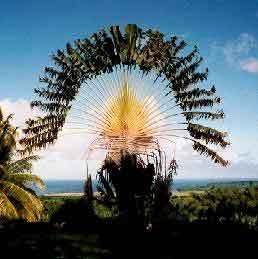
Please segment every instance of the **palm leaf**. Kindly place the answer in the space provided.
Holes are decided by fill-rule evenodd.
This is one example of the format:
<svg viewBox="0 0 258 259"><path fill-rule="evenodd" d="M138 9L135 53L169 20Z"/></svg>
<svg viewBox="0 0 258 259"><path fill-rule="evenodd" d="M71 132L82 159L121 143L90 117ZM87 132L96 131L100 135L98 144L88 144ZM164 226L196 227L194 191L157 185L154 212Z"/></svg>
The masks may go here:
<svg viewBox="0 0 258 259"><path fill-rule="evenodd" d="M225 139L224 133L212 128L189 123L193 120L215 120L224 118L224 111L212 112L214 106L221 104L221 99L215 95L216 91L215 85L208 89L200 87L200 84L207 80L209 72L207 68L200 72L200 67L203 61L196 46L188 53L184 51L187 44L184 40L179 40L176 35L169 39L161 32L154 30L143 30L136 25L128 24L123 33L118 26L112 26L107 30L102 30L94 34L88 39L78 40L73 44L67 44L63 50L59 50L52 57L54 66L45 68L45 74L39 79L45 86L34 90L38 98L31 103L33 107L38 108L44 112L44 117L33 120L28 120L24 130L25 136L20 142L24 147L24 154L46 147L56 141L58 134L63 128L67 115L82 84L87 83L103 74L117 71L118 66L126 71L130 71L135 68L139 69L143 76L153 73L157 75L155 81L159 78L166 82L164 95L172 95L177 107L182 110L179 114L184 115L186 129L193 139L203 141L207 145L211 143L225 147L229 144ZM226 164L220 159L212 159L222 164ZM199 152L210 154L210 157L216 157L210 152ZM194 148L201 150L202 148L196 144ZM110 89L102 89L109 91Z"/></svg>
<svg viewBox="0 0 258 259"><path fill-rule="evenodd" d="M29 192L20 187L19 186L7 181L1 180L0 181L0 188L2 191L8 198L9 199L13 200L13 204L17 203L19 208L20 206L21 208L22 213L20 215L18 208L17 212L19 216L29 215L29 217L24 219L31 221L35 221L39 219L41 214L43 210L43 205L39 199Z"/></svg>
<svg viewBox="0 0 258 259"><path fill-rule="evenodd" d="M32 168L32 162L35 161L39 160L39 156L33 155L29 156L27 156L15 161L10 163L9 166L9 170L13 173L19 173L30 172L31 174Z"/></svg>
<svg viewBox="0 0 258 259"><path fill-rule="evenodd" d="M0 108L0 121L4 120L3 119L3 113L1 107Z"/></svg>
<svg viewBox="0 0 258 259"><path fill-rule="evenodd" d="M206 156L211 158L214 162L222 165L223 166L228 166L229 164L229 162L225 160L220 156L219 157L218 153L204 145L199 142L195 141L194 140L193 149L196 150L199 154L203 155L202 154Z"/></svg>
<svg viewBox="0 0 258 259"><path fill-rule="evenodd" d="M28 173L13 173L8 175L7 180L20 186L23 185L33 184L40 189L45 189L45 185L41 178L39 176Z"/></svg>
<svg viewBox="0 0 258 259"><path fill-rule="evenodd" d="M0 223L1 221L2 220L18 218L18 214L15 207L12 203L8 198L6 194L0 191Z"/></svg>

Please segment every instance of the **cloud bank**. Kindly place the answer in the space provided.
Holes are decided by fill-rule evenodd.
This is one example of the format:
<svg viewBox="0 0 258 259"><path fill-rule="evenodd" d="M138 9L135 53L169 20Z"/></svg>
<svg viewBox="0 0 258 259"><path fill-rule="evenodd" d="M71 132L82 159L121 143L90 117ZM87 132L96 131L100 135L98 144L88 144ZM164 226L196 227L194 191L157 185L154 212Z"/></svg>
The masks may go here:
<svg viewBox="0 0 258 259"><path fill-rule="evenodd" d="M45 179L85 179L87 168L86 160L87 158L89 171L94 174L100 166L104 154L100 152L95 152L89 156L88 147L92 140L89 136L81 135L61 135L56 144L43 151L40 151L41 160L36 163L34 167L35 173ZM178 178L233 178L237 177L254 178L258 177L258 172L257 168L258 164L256 155L248 150L240 153L235 153L233 146L220 153L226 158L231 161L231 166L224 168L215 164L208 159L201 156L193 150L190 143L182 141L177 143L176 158L179 165ZM15 100L4 99L6 100L0 100L0 105L6 115L10 113L14 113L14 124L21 127L24 126L25 119L39 115L38 111L32 111L30 107L29 101L23 99ZM172 152L167 146L168 160L171 156Z"/></svg>
<svg viewBox="0 0 258 259"><path fill-rule="evenodd" d="M216 56L218 58L223 57L226 62L229 65L250 73L258 73L258 57L253 56L258 54L258 42L256 38L252 35L247 33L241 33L238 38L226 41L225 43L213 43L211 47L212 56Z"/></svg>
<svg viewBox="0 0 258 259"><path fill-rule="evenodd" d="M241 62L241 66L242 70L252 73L258 73L258 59L253 57L249 58L248 59Z"/></svg>

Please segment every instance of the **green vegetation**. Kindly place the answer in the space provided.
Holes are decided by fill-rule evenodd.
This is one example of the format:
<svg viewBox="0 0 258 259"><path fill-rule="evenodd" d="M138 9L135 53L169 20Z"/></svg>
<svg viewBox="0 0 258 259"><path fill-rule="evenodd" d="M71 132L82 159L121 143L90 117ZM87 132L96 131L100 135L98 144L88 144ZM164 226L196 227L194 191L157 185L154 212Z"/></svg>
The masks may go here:
<svg viewBox="0 0 258 259"><path fill-rule="evenodd" d="M133 228L145 229L147 225L152 224L152 219L165 208L166 208L170 197L169 187L172 181L172 178L176 171L176 164L171 164L166 176L162 176L161 171L162 165L159 157L156 158L158 166L155 167L152 163L145 163L141 156L133 155L127 153L123 154L118 162L114 162L110 157L106 159L102 167L98 172L98 182L97 189L99 193L99 196L96 201L104 205L112 211L116 211L117 215Z"/></svg>
<svg viewBox="0 0 258 259"><path fill-rule="evenodd" d="M159 79L160 95L163 99L170 96L168 105L172 104L170 116L174 118L175 126L167 128L165 133L160 127L150 128L150 124L155 123L155 119L149 120L133 134L131 143L132 149L127 146L123 149L137 154L136 148L150 155L158 149L158 145L154 145L159 140L157 133L173 142L179 138L189 141L195 151L210 158L215 162L223 166L229 165L210 145L215 145L225 149L228 145L227 134L207 125L209 121L216 121L225 117L224 111L212 109L221 103L221 99L216 94L215 85L208 88L201 86L208 79L208 68L201 70L203 59L199 53L198 47L194 46L189 52L186 47L188 43L176 36L168 37L159 31L150 29L144 30L133 24L128 24L122 32L117 25L94 33L90 38L76 40L73 44L67 43L65 49L60 49L52 56L53 66L45 68L45 72L40 79L43 86L35 89L37 98L30 104L42 111L43 115L35 119L29 119L24 130L25 136L21 141L25 148L24 151L29 153L52 144L57 140L59 131L63 128L68 115L84 83L89 84L92 79L104 74L107 75L113 73L119 67L129 74L131 70L141 71L142 79L153 74L153 84ZM118 155L123 148L120 144L121 136L123 136L123 129L129 125L118 124L122 127L117 131L105 126L110 125L110 121L101 107L107 105L109 98L113 98L113 95L103 98L103 92L113 92L114 85L108 84L104 86L99 85L93 89L86 88L87 94L82 98L86 102L90 97L91 101L87 103L89 107L84 107L86 112L83 116L92 123L86 125L85 130L90 131L95 130L96 141L100 140L98 147L104 146L104 151L110 144ZM131 121L130 125L135 123L141 119L142 111L139 115L135 114L136 121ZM75 119L74 125L78 126L81 122ZM162 99L158 104L158 108L162 108ZM147 115L153 113L153 109L147 111ZM91 114L94 111L94 116L87 117L87 113ZM156 115L163 117L163 113L154 113ZM133 118L124 116L126 121ZM171 123L166 119L163 123ZM79 110L76 115L82 115ZM178 111L173 109L177 107ZM172 98L175 102L171 102Z"/></svg>
<svg viewBox="0 0 258 259"><path fill-rule="evenodd" d="M190 191L204 191L211 188L243 188L254 187L258 187L258 181L254 180L244 180L242 181L231 181L217 182L209 183L205 185L201 185L192 187L193 186L188 186L182 187L177 189L177 191L183 192Z"/></svg>
<svg viewBox="0 0 258 259"><path fill-rule="evenodd" d="M0 223L10 219L23 219L27 221L36 221L40 219L42 215L42 211L43 207L41 201L36 196L35 192L30 188L30 184L35 184L41 188L45 185L38 176L32 174L32 162L39 158L36 156L31 156L21 157L17 148L17 139L18 135L17 128L11 125L12 114L4 118L0 108Z"/></svg>
<svg viewBox="0 0 258 259"><path fill-rule="evenodd" d="M254 229L258 228L258 190L251 187L242 189L238 188L214 188L200 192L187 192L171 198L169 208L170 213L168 217L169 221L189 223L199 222L217 224L223 224L227 223L238 224L242 224ZM50 218L65 202L74 201L78 202L82 198L76 197L61 197L57 198L45 197L41 199L43 200L46 211L50 212ZM114 215L110 209L94 201L94 209L98 217L102 219L108 218L112 218Z"/></svg>
<svg viewBox="0 0 258 259"><path fill-rule="evenodd" d="M46 197L42 196L41 199L44 205L44 213L45 217L44 219L45 221L49 221L54 214L66 203L64 202L68 202L68 203L72 201L78 202L78 200L82 199L79 197L67 196L69 197ZM112 211L105 206L95 201L94 202L94 209L97 216L101 218L108 218L112 217L114 213L112 213Z"/></svg>
<svg viewBox="0 0 258 259"><path fill-rule="evenodd" d="M223 245L228 240L233 240L237 244L242 244L245 239L252 243L258 238L258 193L255 187L243 188L212 188L199 192L195 191L176 196L171 195L170 186L177 169L177 164L175 158L168 164L159 143L159 136L167 138L173 143L178 137L190 141L194 150L211 158L214 162L226 167L228 163L215 150L211 149L212 145L226 148L229 144L226 133L199 123L199 121L223 119L224 115L223 111L212 111L211 108L221 102L213 85L208 89L200 88L200 84L207 79L208 69L199 72L202 59L196 46L187 54L185 50L187 43L175 36L169 39L158 31L148 30L144 31L135 25L127 25L123 34L117 25L96 33L90 39L78 40L72 45L68 43L65 50L59 50L52 57L55 66L45 68L45 74L40 80L46 87L34 89L38 99L30 104L40 109L44 116L27 120L21 141L22 150L17 150L17 129L10 124L11 116L4 118L0 111L0 224L0 242L4 248L0 252L27 258L113 258L177 258L186 252L182 248L198 247L199 243L205 246L219 242ZM107 151L107 155L98 173L98 195L93 194L91 175L87 177L83 197L49 198L43 197L39 199L29 184L43 185L42 181L32 173L32 162L38 158L31 153L55 142L66 121L69 112L82 84L100 75L112 73L118 66L128 73L134 69L141 72L142 78L152 72L158 80L165 82L159 94L164 97L171 96L178 111L165 117L181 117L175 125L182 128L161 128L170 124L152 127L149 125L158 124L157 118L164 118L160 108L165 104L157 103L158 113L153 112L153 105L146 109L149 97L140 105L133 94L126 95L126 91L118 98L117 105L106 112L98 112L111 100L100 97L106 89L102 89L92 94L100 99L88 107L84 114L90 114L91 120L84 116L84 120L88 122L86 130L95 129L96 146ZM132 104L139 107L138 112L127 114ZM177 134L178 130L186 135ZM92 105L96 114L92 113Z"/></svg>
<svg viewBox="0 0 258 259"><path fill-rule="evenodd" d="M145 231L136 235L134 231L129 231L119 217L106 207L94 201L93 208L88 204L84 197L41 197L45 208L49 215L42 223L27 224L16 222L9 222L4 229L0 229L0 236L2 244L9 244L3 248L11 255L18 250L29 258L109 258L138 258L136 256L148 256L148 258L172 258L185 255L188 251L182 247L190 248L201 244L208 247L214 242L221 247L225 244L226 252L235 247L230 247L229 240L242 247L247 247L257 241L258 233L258 193L255 188L213 188L198 194L194 193L186 196L173 196L168 204L166 216L156 218L152 231ZM234 249L230 255L234 254Z"/></svg>
<svg viewBox="0 0 258 259"><path fill-rule="evenodd" d="M172 211L170 217L177 221L190 222L201 222L213 224L222 224L226 223L235 224L242 224L252 228L257 229L258 225L258 192L256 188L249 187L244 189L236 188L213 188L200 193L196 193L183 197L174 197L172 200Z"/></svg>

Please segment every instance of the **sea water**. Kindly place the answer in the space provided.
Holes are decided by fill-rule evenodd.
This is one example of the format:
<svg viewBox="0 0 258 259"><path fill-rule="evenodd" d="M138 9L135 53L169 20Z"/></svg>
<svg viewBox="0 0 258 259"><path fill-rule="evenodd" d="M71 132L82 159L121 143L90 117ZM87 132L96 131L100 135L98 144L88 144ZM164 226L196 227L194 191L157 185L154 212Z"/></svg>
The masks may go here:
<svg viewBox="0 0 258 259"><path fill-rule="evenodd" d="M234 179L221 178L219 179L175 179L172 186L173 189L176 190L192 189L202 187L210 186L213 184L218 184L231 183L246 182L257 181L258 179L239 179L234 178ZM46 187L44 191L35 190L40 194L44 194L63 193L82 193L84 188L84 181L82 180L45 180ZM96 190L96 181L93 181L93 188L95 192Z"/></svg>

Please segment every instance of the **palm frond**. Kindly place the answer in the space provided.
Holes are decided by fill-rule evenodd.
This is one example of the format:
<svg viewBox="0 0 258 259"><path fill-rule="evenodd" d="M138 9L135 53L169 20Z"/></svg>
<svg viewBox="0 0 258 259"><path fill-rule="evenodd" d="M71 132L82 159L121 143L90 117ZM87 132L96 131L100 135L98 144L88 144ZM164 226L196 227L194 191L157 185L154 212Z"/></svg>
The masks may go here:
<svg viewBox="0 0 258 259"><path fill-rule="evenodd" d="M1 192L5 194L5 195L14 202L11 203L15 204L17 203L16 207L17 213L19 216L23 217L24 213L30 217L24 219L31 221L35 221L39 219L43 210L43 205L40 200L35 196L34 195L15 184L8 181L2 180L0 180L0 188ZM22 215L19 212L19 207L21 207Z"/></svg>
<svg viewBox="0 0 258 259"><path fill-rule="evenodd" d="M28 120L24 130L25 136L20 142L24 147L23 154L29 153L55 143L73 107L75 100L82 91L83 86L94 84L94 87L86 88L87 96L83 99L88 100L89 106L78 115L86 114L87 127L92 134L99 134L96 138L101 140L93 148L106 148L110 142L116 142L109 151L114 152L120 152L122 142L120 137L113 141L114 132L110 132L110 127L107 131L104 125L109 125L114 108L111 104L108 111L103 109L113 97L117 100L126 99L118 92L114 93L114 88L121 85L121 79L118 75L119 70L128 75L133 71L140 71L142 79L150 75L155 74L154 83L159 81L160 95L165 98L171 95L176 104L173 108L177 107L181 111L176 114L183 115L184 122L178 124L178 128L173 128L174 131L185 130L179 127L185 123L187 125L186 129L193 139L203 141L209 150L208 143L225 147L229 144L224 133L218 130L192 123L193 120L215 120L225 118L223 110L212 112L214 107L221 104L221 98L217 96L215 86L208 88L199 86L208 79L209 69L200 69L203 59L199 53L199 49L195 45L188 54L184 48L189 44L175 36L169 39L161 32L154 30L143 30L136 25L130 24L125 27L124 32L117 26L112 26L108 29L94 33L92 37L76 41L72 44L68 43L65 48L57 51L52 57L54 66L45 68L45 73L39 80L45 86L34 90L38 97L30 104L44 112L44 116L33 120ZM133 93L126 98L132 102L132 97L136 98L139 108L134 117L131 126L139 121L144 124L144 115L146 120L146 124L156 126L151 128L137 127L141 130L134 130L138 134L130 143L130 148L142 146L144 150L149 145L150 149L155 149L158 142L155 138L159 135L164 135L164 131L172 131L171 128L160 127L153 120L161 121L160 117L173 117L175 114L163 115L162 107L170 106L170 103L154 105L154 101L163 102L151 95L154 100L150 100L151 93L147 93L146 100L140 103L137 98L137 94ZM117 78L118 82L106 84L98 80L106 74L111 74ZM124 125L124 127L120 127L120 135L123 135L128 125ZM121 123L114 122L113 124L122 126ZM102 97L108 96L107 101ZM168 108L165 112L172 112ZM105 141L107 137L111 141ZM177 134L166 135L165 137Z"/></svg>
<svg viewBox="0 0 258 259"><path fill-rule="evenodd" d="M193 149L197 151L199 154L204 155L211 158L214 162L226 167L227 166L229 165L229 162L218 155L218 153L204 145L199 142L195 141L193 144Z"/></svg>
<svg viewBox="0 0 258 259"><path fill-rule="evenodd" d="M18 218L18 214L16 209L14 205L8 198L6 194L0 191L0 223L5 220Z"/></svg>
<svg viewBox="0 0 258 259"><path fill-rule="evenodd" d="M212 143L210 144L215 144L219 145L224 148L229 145L229 142L225 141L225 136L226 138L227 134L226 132L221 132L213 128L207 127L199 124L189 123L188 126L188 131L192 137L193 137L196 139L205 141L206 144Z"/></svg>
<svg viewBox="0 0 258 259"><path fill-rule="evenodd" d="M40 200L36 196L35 192L30 188L29 184L34 184L42 189L44 185L42 180L38 176L31 174L32 170L32 162L39 159L39 156L32 155L24 157L20 157L21 153L16 149L17 137L17 129L11 125L12 114L8 116L4 119L1 112L0 117L0 220L18 218L22 218L28 221L34 221L39 220L43 209L43 206Z"/></svg>
<svg viewBox="0 0 258 259"><path fill-rule="evenodd" d="M31 156L22 157L22 158L12 162L8 164L8 170L11 171L12 175L14 173L31 173L32 171L32 162L39 160L39 156L33 155L29 155Z"/></svg>
<svg viewBox="0 0 258 259"><path fill-rule="evenodd" d="M37 187L42 190L45 189L45 184L41 178L39 176L28 173L10 173L12 174L7 174L9 175L5 178L9 181L16 184L16 185L21 186L27 186L32 184L36 186Z"/></svg>
<svg viewBox="0 0 258 259"><path fill-rule="evenodd" d="M0 121L4 120L3 119L3 113L1 107L0 108Z"/></svg>

